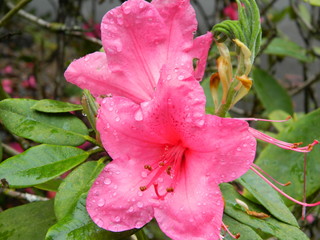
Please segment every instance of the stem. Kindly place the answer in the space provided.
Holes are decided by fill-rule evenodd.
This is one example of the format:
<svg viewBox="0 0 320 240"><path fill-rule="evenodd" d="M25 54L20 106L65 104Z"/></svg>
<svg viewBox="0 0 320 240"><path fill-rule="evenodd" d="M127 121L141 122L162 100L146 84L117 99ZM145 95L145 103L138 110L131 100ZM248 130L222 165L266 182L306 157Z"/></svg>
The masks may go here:
<svg viewBox="0 0 320 240"><path fill-rule="evenodd" d="M33 0L23 0L21 1L5 15L0 21L0 27L4 26L15 14L27 4Z"/></svg>
<svg viewBox="0 0 320 240"><path fill-rule="evenodd" d="M4 189L0 191L2 192L6 195L12 197L29 201L30 202L41 201L45 201L49 200L48 198L35 195L27 193L23 193L19 192L9 189L4 188Z"/></svg>
<svg viewBox="0 0 320 240"><path fill-rule="evenodd" d="M144 229L141 229L136 233L135 234L138 240L149 240L147 236L145 234L143 230Z"/></svg>
<svg viewBox="0 0 320 240"><path fill-rule="evenodd" d="M104 150L105 149L98 147L100 148L97 148L87 151L89 154L90 155L92 155L96 153L103 152Z"/></svg>
<svg viewBox="0 0 320 240"><path fill-rule="evenodd" d="M217 116L221 117L225 117L226 114L230 108L232 103L233 98L236 92L232 86L231 86L227 96L227 100L226 103L222 104L221 104L216 113Z"/></svg>
<svg viewBox="0 0 320 240"><path fill-rule="evenodd" d="M100 144L102 143L100 143L95 139L87 135L82 136L84 137L84 139L102 148L104 147Z"/></svg>
<svg viewBox="0 0 320 240"><path fill-rule="evenodd" d="M14 156L19 154L21 153L17 151L8 145L3 143L0 145L2 145L4 152L12 156Z"/></svg>

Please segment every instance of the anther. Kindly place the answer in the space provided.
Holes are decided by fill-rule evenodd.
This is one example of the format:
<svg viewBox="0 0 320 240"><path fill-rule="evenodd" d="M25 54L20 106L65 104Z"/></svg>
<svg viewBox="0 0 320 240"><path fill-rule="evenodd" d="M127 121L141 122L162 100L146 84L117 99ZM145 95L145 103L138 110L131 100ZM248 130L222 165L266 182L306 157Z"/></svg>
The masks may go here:
<svg viewBox="0 0 320 240"><path fill-rule="evenodd" d="M165 191L170 192L174 192L174 188L170 187L165 189L167 190Z"/></svg>
<svg viewBox="0 0 320 240"><path fill-rule="evenodd" d="M144 169L146 169L150 171L152 171L152 167L150 165L146 165L145 164Z"/></svg>
<svg viewBox="0 0 320 240"><path fill-rule="evenodd" d="M302 142L297 142L299 143L293 143L293 144L292 148L296 148L303 144ZM309 146L311 145L310 143Z"/></svg>
<svg viewBox="0 0 320 240"><path fill-rule="evenodd" d="M164 162L160 162L159 165L160 166L164 166L166 164Z"/></svg>
<svg viewBox="0 0 320 240"><path fill-rule="evenodd" d="M172 167L170 166L166 169L166 173L169 175L171 175L171 173Z"/></svg>
<svg viewBox="0 0 320 240"><path fill-rule="evenodd" d="M147 188L146 186L141 186L140 189L141 191L145 191Z"/></svg>

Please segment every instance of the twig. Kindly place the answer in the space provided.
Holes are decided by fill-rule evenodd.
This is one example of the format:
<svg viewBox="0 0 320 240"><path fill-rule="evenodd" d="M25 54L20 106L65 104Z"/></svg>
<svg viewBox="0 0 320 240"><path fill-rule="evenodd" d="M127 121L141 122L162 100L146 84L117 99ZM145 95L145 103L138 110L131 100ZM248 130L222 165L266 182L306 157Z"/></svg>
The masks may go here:
<svg viewBox="0 0 320 240"><path fill-rule="evenodd" d="M21 153L17 151L8 145L3 143L1 143L2 146L5 153L9 154L10 156L14 156L19 154Z"/></svg>
<svg viewBox="0 0 320 240"><path fill-rule="evenodd" d="M320 71L315 77L304 82L299 87L295 89L290 92L290 95L293 96L299 93L305 89L305 88L310 86L316 82L320 80Z"/></svg>
<svg viewBox="0 0 320 240"><path fill-rule="evenodd" d="M23 193L15 191L10 189L4 188L5 189L0 189L0 193L2 192L6 195L15 198L26 200L30 202L41 201L46 201L50 199L48 198L39 196L27 193Z"/></svg>
<svg viewBox="0 0 320 240"><path fill-rule="evenodd" d="M0 27L4 26L17 12L30 2L33 0L23 0L18 3L18 4L14 6L13 4L13 6L9 12L0 20Z"/></svg>
<svg viewBox="0 0 320 240"><path fill-rule="evenodd" d="M83 30L81 28L77 27L70 28L65 25L66 24L51 22L53 23L44 20L23 10L19 10L18 13L21 16L25 18L25 19L34 23L51 31L58 32L63 32L68 35L79 37L80 37L86 40L99 45L102 45L102 41L96 38L87 36L83 34ZM14 6L12 3L8 2L7 5L9 8L13 8Z"/></svg>
<svg viewBox="0 0 320 240"><path fill-rule="evenodd" d="M272 7L277 0L273 0L265 6L261 11L260 15L263 16L264 16L267 11Z"/></svg>

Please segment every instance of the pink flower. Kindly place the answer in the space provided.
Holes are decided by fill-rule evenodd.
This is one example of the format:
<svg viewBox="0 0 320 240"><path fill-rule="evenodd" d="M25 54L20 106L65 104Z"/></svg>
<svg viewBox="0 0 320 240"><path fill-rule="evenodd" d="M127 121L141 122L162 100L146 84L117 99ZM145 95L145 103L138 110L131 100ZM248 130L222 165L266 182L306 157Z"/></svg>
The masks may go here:
<svg viewBox="0 0 320 240"><path fill-rule="evenodd" d="M27 78L29 79L26 79L22 82L22 86L25 88L31 88L35 89L37 85L35 77L32 75Z"/></svg>
<svg viewBox="0 0 320 240"><path fill-rule="evenodd" d="M237 20L238 18L238 7L236 2L233 2L228 5L228 6L223 9L223 14L229 18L231 20Z"/></svg>
<svg viewBox="0 0 320 240"><path fill-rule="evenodd" d="M120 6L108 12L103 18L101 26L102 41L105 52L96 52L72 62L65 73L66 80L88 90L95 95L115 95L127 97L138 103L152 99L160 74L160 69L165 65L178 68L182 66L194 73L195 79L199 80L203 77L208 52L212 39L212 34L208 33L197 38L193 39L197 27L197 23L194 10L191 5L189 0L181 0L171 1L155 0L150 3L143 0L129 0ZM193 59L198 63L194 71L193 67Z"/></svg>
<svg viewBox="0 0 320 240"><path fill-rule="evenodd" d="M218 184L236 179L248 170L254 159L256 147L256 141L250 132L247 121L219 117L205 114L205 97L201 86L190 73L180 80L181 72L163 70L153 100L139 104L124 97L105 98L102 102L97 121L97 128L100 132L103 145L113 159L104 169L91 188L87 200L87 209L94 222L100 227L113 231L122 231L134 228L141 228L154 217L163 231L172 239L218 239L222 222L222 217L224 204Z"/></svg>
<svg viewBox="0 0 320 240"><path fill-rule="evenodd" d="M3 79L1 82L3 90L8 93L11 94L13 93L12 80L10 79Z"/></svg>
<svg viewBox="0 0 320 240"><path fill-rule="evenodd" d="M84 24L83 26L85 30L90 30L92 27L93 25L93 30L89 32L85 32L85 35L91 37L97 38L101 38L101 32L100 28L101 26L100 24L93 23L93 24L89 25L91 24Z"/></svg>

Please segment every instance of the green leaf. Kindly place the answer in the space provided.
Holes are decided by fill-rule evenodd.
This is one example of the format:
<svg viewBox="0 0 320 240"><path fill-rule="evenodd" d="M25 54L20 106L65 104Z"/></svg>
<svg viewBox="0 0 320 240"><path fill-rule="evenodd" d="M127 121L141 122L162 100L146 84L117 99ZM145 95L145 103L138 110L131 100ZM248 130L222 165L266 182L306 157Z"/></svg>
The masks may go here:
<svg viewBox="0 0 320 240"><path fill-rule="evenodd" d="M81 105L73 104L66 102L59 101L47 99L45 99L39 101L30 108L41 112L52 113L61 113L75 111L82 110L82 106Z"/></svg>
<svg viewBox="0 0 320 240"><path fill-rule="evenodd" d="M266 213L266 210L260 206L253 203L239 194L230 184L222 183L220 186L225 202L225 208L224 212L229 216L238 221L252 228L264 239L271 237L277 237L278 240L309 240L307 236L298 228L294 226L283 223L271 217L266 219L260 219L249 215L237 205L236 198L246 203L251 211L262 212Z"/></svg>
<svg viewBox="0 0 320 240"><path fill-rule="evenodd" d="M254 83L253 85L257 94L263 105L266 109L268 113L270 113L275 110L282 110L286 112L291 115L293 115L293 107L290 96L288 94L285 90L273 77L263 70L258 68L253 68L253 76Z"/></svg>
<svg viewBox="0 0 320 240"><path fill-rule="evenodd" d="M23 240L21 239L30 240L43 240L47 231L56 221L53 210L53 201L36 202L27 204L17 207L11 208L0 213L0 240Z"/></svg>
<svg viewBox="0 0 320 240"><path fill-rule="evenodd" d="M306 2L314 6L320 6L320 0L303 0Z"/></svg>
<svg viewBox="0 0 320 240"><path fill-rule="evenodd" d="M269 211L273 216L280 220L284 222L298 227L299 226L295 218L285 204L277 192L252 171L248 171L248 172L238 179L241 184Z"/></svg>
<svg viewBox="0 0 320 240"><path fill-rule="evenodd" d="M294 42L291 41L287 39L279 38L274 38L272 41L264 51L265 54L276 55L276 56L285 57L291 57L299 60L303 62L308 62L312 61L312 58L307 55L307 51L303 48Z"/></svg>
<svg viewBox="0 0 320 240"><path fill-rule="evenodd" d="M7 99L0 102L0 119L7 129L13 134L41 143L60 145L65 145L78 146L85 142L84 135L88 135L88 130L82 121L71 114L65 113L53 114L43 113L30 109L39 101L28 99Z"/></svg>
<svg viewBox="0 0 320 240"><path fill-rule="evenodd" d="M3 155L3 149L1 141L0 143L0 163L2 161Z"/></svg>
<svg viewBox="0 0 320 240"><path fill-rule="evenodd" d="M240 233L240 238L237 239L242 240L262 240L262 238L251 228L237 221L225 214L224 213L223 220L224 224L226 224L229 228L229 230L234 234ZM234 240L229 234L225 234L224 240Z"/></svg>
<svg viewBox="0 0 320 240"><path fill-rule="evenodd" d="M92 162L87 162L83 164L76 169L66 177L66 178L60 186L56 195L55 200L55 213L58 220L64 218L69 212L73 210L78 201L80 197L83 193L87 193L91 186L93 182L101 171L105 166L103 163L94 161L96 162L90 161Z"/></svg>
<svg viewBox="0 0 320 240"><path fill-rule="evenodd" d="M83 193L78 200L71 212L70 212L62 219L56 224L51 227L47 233L45 240L80 240L78 239L85 240L124 240L128 237L133 234L135 230L128 231L124 232L110 232L98 227L91 219L88 214L86 210L86 193Z"/></svg>
<svg viewBox="0 0 320 240"><path fill-rule="evenodd" d="M35 187L42 190L49 191L54 191L54 192L58 191L58 189L61 183L62 183L62 179L56 178L57 179L53 179L47 182L37 185L33 186Z"/></svg>
<svg viewBox="0 0 320 240"><path fill-rule="evenodd" d="M302 200L303 192L303 164L304 154L302 153L282 149L271 144L263 150L256 162L263 170L267 172L280 182L286 182L291 181L292 185L282 188L286 193L297 199ZM281 131L277 138L284 141L291 142L302 142L306 145L313 142L314 138L320 140L320 109L310 113L301 118L290 126ZM311 152L307 154L307 196L311 195L320 189L319 172L320 174L320 146L316 145ZM290 200L284 199L286 204L293 204Z"/></svg>
<svg viewBox="0 0 320 240"><path fill-rule="evenodd" d="M0 174L1 178L5 178L11 187L26 187L44 183L56 177L73 168L88 158L89 153L75 147L65 146L48 145L42 144L44 145L35 146L20 154L9 158L0 164Z"/></svg>

